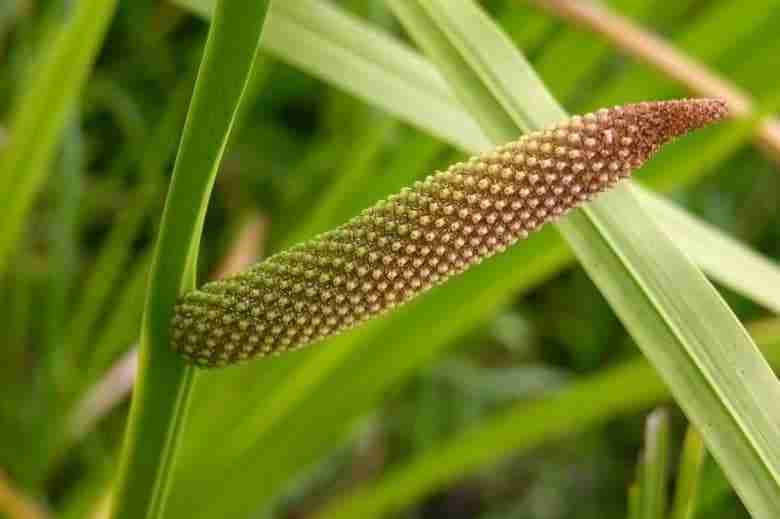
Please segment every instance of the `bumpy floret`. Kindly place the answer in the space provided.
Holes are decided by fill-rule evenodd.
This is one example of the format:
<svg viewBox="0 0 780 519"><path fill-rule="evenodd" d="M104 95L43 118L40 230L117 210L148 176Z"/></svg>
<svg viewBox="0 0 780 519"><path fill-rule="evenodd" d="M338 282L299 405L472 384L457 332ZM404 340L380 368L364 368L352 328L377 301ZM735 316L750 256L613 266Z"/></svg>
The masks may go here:
<svg viewBox="0 0 780 519"><path fill-rule="evenodd" d="M226 280L210 283L180 299L172 323L173 348L201 366L220 366L297 348L345 330L392 308L499 252L639 169L661 145L682 134L722 118L727 113L723 101L696 99L633 104L573 117L548 130L536 132L437 173L366 210L341 227L271 257L243 273Z"/></svg>

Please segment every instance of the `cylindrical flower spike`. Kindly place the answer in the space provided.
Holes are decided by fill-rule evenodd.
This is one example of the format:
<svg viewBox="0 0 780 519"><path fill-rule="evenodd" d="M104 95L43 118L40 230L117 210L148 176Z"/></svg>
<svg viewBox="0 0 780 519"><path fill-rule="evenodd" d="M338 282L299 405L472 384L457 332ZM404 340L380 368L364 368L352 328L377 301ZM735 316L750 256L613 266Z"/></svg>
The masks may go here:
<svg viewBox="0 0 780 519"><path fill-rule="evenodd" d="M273 256L245 272L224 281L213 282L180 298L172 323L172 347L200 366L214 367L290 350L337 333L398 305L495 254L625 177L644 163L664 142L724 117L728 111L723 101L708 99L635 103L574 117L546 131L536 132L431 176L369 208L343 226Z"/></svg>

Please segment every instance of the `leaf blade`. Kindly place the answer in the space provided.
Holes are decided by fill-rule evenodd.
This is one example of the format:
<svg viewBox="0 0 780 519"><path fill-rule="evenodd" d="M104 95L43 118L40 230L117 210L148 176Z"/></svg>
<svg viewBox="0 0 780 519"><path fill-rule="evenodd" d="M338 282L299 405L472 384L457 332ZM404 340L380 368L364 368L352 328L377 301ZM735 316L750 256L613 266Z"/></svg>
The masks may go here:
<svg viewBox="0 0 780 519"><path fill-rule="evenodd" d="M111 518L158 518L164 512L192 391L196 378L196 368L187 365L169 346L169 324L178 293L194 289L198 249L207 206L218 168L251 76L268 6L268 1L219 1L209 34L173 173L151 269L140 342L139 376L134 393L111 513Z"/></svg>
<svg viewBox="0 0 780 519"><path fill-rule="evenodd" d="M38 64L34 81L23 95L13 119L8 141L0 153L0 193L7 202L0 220L0 271L4 270L11 254L23 230L26 215L46 179L70 111L84 86L119 0L88 0L77 4L72 16L59 31Z"/></svg>

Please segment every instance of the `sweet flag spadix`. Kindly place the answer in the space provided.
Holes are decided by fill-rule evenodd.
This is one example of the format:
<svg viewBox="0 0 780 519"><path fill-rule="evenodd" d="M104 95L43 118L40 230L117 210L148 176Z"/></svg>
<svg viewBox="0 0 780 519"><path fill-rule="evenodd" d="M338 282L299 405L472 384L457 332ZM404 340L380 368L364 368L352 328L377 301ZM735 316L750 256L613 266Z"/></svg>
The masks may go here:
<svg viewBox="0 0 780 519"><path fill-rule="evenodd" d="M687 99L630 104L570 118L547 130L535 132L435 174L374 205L340 227L277 254L229 279L213 282L182 296L176 307L172 325L172 347L197 365L215 367L294 349L342 331L401 304L495 254L610 187L643 165L660 146L679 136L723 118L727 113L725 102L715 99Z"/></svg>

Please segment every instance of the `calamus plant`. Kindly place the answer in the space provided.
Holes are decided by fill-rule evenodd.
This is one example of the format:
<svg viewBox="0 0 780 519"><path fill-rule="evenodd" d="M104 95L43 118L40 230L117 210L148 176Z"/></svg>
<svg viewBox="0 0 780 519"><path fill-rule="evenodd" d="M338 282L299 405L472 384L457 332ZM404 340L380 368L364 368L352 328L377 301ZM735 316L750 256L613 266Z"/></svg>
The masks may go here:
<svg viewBox="0 0 780 519"><path fill-rule="evenodd" d="M495 254L610 187L643 165L665 142L726 116L726 105L715 98L634 103L570 118L545 131L535 132L435 174L374 205L340 227L277 254L232 278L208 284L180 298L172 323L173 348L200 366L220 366L297 348L339 332L389 310Z"/></svg>

